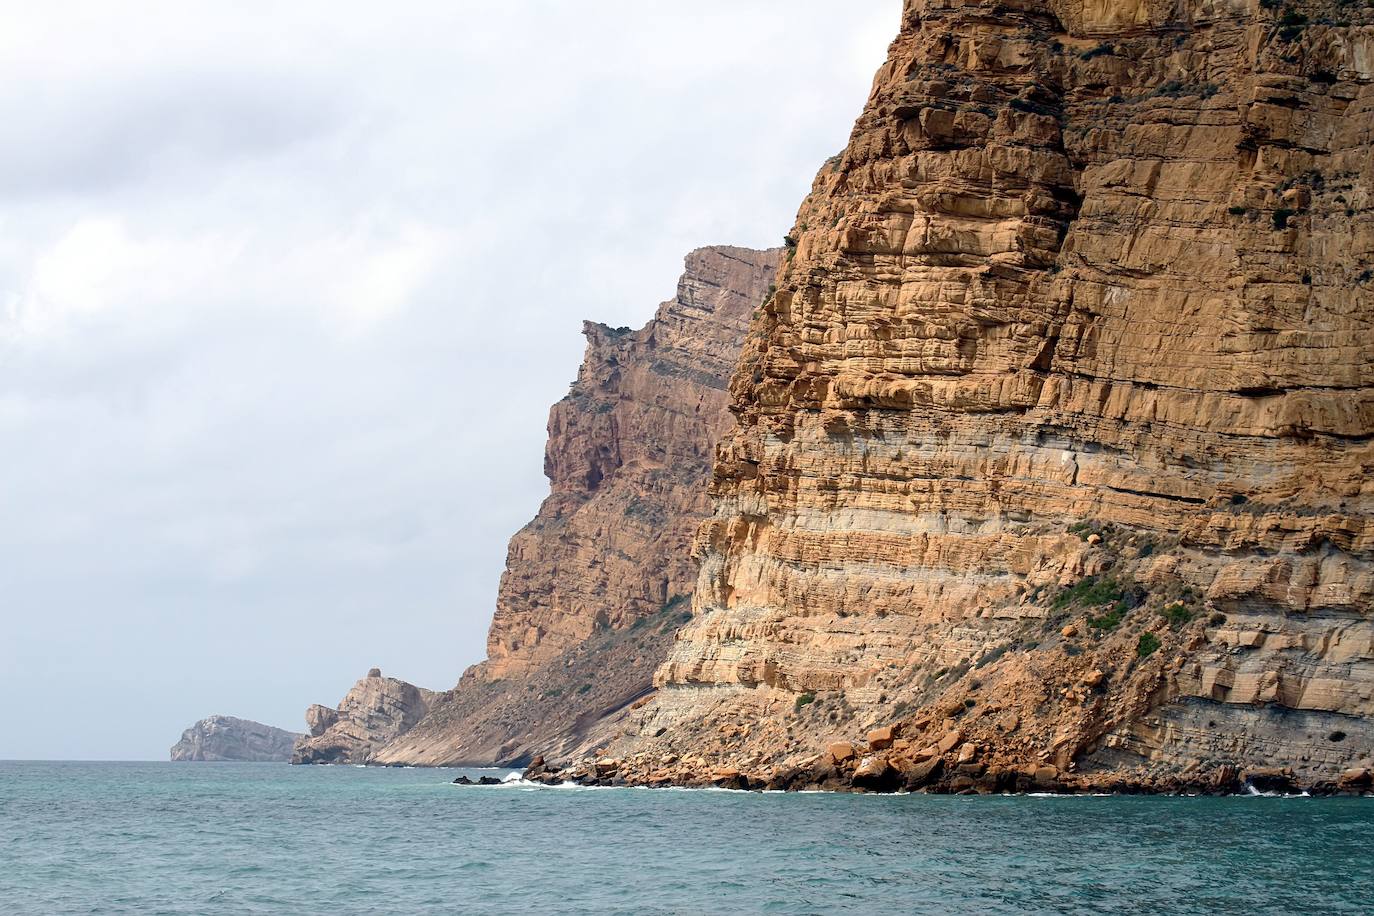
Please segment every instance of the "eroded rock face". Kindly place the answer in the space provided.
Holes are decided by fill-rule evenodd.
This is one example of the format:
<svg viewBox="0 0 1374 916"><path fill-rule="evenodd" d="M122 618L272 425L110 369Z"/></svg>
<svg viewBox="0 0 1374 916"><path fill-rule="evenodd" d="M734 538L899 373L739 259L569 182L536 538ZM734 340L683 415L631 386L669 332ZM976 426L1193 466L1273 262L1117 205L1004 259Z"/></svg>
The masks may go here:
<svg viewBox="0 0 1374 916"><path fill-rule="evenodd" d="M698 571L690 552L693 534L711 510L707 489L715 444L731 425L727 389L749 321L775 276L781 252L712 246L689 254L675 298L661 305L652 320L637 332L588 323L586 356L569 394L550 410L545 466L552 490L535 519L512 538L488 643L489 659L465 674L458 688L444 695L424 724L387 748L378 760L421 763L492 763L526 759L533 751L555 755L599 732L606 719L646 694L677 626L684 622Z"/></svg>
<svg viewBox="0 0 1374 916"><path fill-rule="evenodd" d="M810 760L831 742L895 721L917 750L957 729L984 751L975 763L948 753L947 767L1056 767L1149 779L1278 761L1310 781L1368 764L1374 737L1374 207L1374 9L1296 2L1271 11L1250 0L1142 0L1131 2L908 0L901 29L845 152L824 167L800 213L775 295L755 321L732 387L740 427L721 445L713 476L714 517L702 528L696 612L656 677L662 688L615 752L648 772L686 756L755 773Z"/></svg>
<svg viewBox="0 0 1374 916"><path fill-rule="evenodd" d="M316 704L307 709L306 718L311 734L300 739L289 759L296 764L341 763L365 764L373 762L374 753L388 742L408 732L422 719L436 696L434 692L395 678L384 677L375 667L351 689L335 710Z"/></svg>
<svg viewBox="0 0 1374 916"><path fill-rule="evenodd" d="M290 760L295 743L302 735L259 723L229 716L211 716L198 722L183 732L181 739L170 749L170 760L175 761L217 761L284 762Z"/></svg>
<svg viewBox="0 0 1374 916"><path fill-rule="evenodd" d="M761 303L776 270L779 253L716 246L690 253L675 298L661 305L653 320L638 331L586 322L587 354L569 394L550 410L545 466L552 490L533 521L512 538L488 642L488 660L479 667L479 676L496 681L539 668L599 629L615 629L655 613L676 596L690 594L697 576L689 545L698 524L711 510L706 488L715 444L730 426L726 391L752 311Z"/></svg>

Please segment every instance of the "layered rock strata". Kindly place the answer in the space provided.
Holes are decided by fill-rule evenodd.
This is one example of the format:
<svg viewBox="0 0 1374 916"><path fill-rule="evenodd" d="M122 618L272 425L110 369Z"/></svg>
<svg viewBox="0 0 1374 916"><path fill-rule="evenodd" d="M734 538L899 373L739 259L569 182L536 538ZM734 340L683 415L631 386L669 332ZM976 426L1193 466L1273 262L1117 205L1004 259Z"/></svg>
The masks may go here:
<svg viewBox="0 0 1374 916"><path fill-rule="evenodd" d="M422 725L379 753L377 762L481 764L525 760L531 752L568 751L600 735L611 719L651 690L652 677L685 615L698 572L690 548L695 530L711 511L707 488L715 445L731 426L727 389L751 315L768 293L782 252L712 246L688 254L675 298L662 304L651 321L638 331L586 323L587 354L570 392L550 410L545 466L552 490L534 519L512 538L488 642L488 659L465 674L458 687L442 696Z"/></svg>
<svg viewBox="0 0 1374 916"><path fill-rule="evenodd" d="M170 748L170 761L213 761L286 762L290 760L295 743L302 735L256 722L228 716L211 716L198 722L184 731L180 740Z"/></svg>
<svg viewBox="0 0 1374 916"><path fill-rule="evenodd" d="M1289 767L1288 784L1332 784L1374 762L1374 38L1374 10L1361 3L1259 3L1254 0L907 0L903 23L845 151L822 170L793 230L776 292L755 320L731 389L740 426L720 447L711 485L715 513L701 531L695 613L658 673L659 695L631 718L613 771L628 782L688 781L724 771L763 784L789 771L858 785L874 773L897 785L937 758L946 785L988 787L988 772L1116 786L1224 785L1269 766ZM890 725L902 746L865 737Z"/></svg>
<svg viewBox="0 0 1374 916"><path fill-rule="evenodd" d="M290 757L292 764L315 764L338 763L364 764L372 762L374 754L389 742L408 732L424 717L437 693L395 678L383 677L380 669L374 668L353 686L338 706L333 709L316 703L307 709L306 718L310 733L297 743Z"/></svg>

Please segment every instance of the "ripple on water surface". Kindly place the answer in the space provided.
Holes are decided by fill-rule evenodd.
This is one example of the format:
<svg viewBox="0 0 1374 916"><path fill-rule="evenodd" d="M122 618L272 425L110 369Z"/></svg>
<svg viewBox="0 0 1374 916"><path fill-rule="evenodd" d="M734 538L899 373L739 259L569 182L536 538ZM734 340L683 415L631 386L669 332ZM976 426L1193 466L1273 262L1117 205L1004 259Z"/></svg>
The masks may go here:
<svg viewBox="0 0 1374 916"><path fill-rule="evenodd" d="M905 797L691 791L451 786L457 771L237 764L0 763L0 913L400 912L799 913L858 911L1021 913L1369 913L1374 896L1374 799Z"/></svg>

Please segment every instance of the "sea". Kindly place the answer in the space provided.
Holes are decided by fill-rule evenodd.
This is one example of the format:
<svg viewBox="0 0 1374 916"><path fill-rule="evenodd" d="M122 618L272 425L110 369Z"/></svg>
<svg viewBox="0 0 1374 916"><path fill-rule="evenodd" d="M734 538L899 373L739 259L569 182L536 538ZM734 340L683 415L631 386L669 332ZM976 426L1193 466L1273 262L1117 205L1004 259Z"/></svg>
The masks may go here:
<svg viewBox="0 0 1374 916"><path fill-rule="evenodd" d="M191 763L0 762L0 914L432 914L737 914L741 913L1210 914L1374 913L1374 798L1238 797L1234 798L864 795L533 786L504 771L290 766L283 764ZM499 787L452 785L458 774L507 778Z"/></svg>

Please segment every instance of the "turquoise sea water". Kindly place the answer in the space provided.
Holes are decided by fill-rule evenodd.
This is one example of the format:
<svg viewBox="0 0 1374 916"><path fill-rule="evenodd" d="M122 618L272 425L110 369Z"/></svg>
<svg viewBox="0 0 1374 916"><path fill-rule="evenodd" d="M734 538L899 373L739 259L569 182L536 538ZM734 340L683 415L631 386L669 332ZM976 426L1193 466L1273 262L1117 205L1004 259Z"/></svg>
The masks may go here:
<svg viewBox="0 0 1374 916"><path fill-rule="evenodd" d="M664 790L452 786L457 771L238 764L0 762L0 913L893 913L1374 913L1374 799L849 796Z"/></svg>

